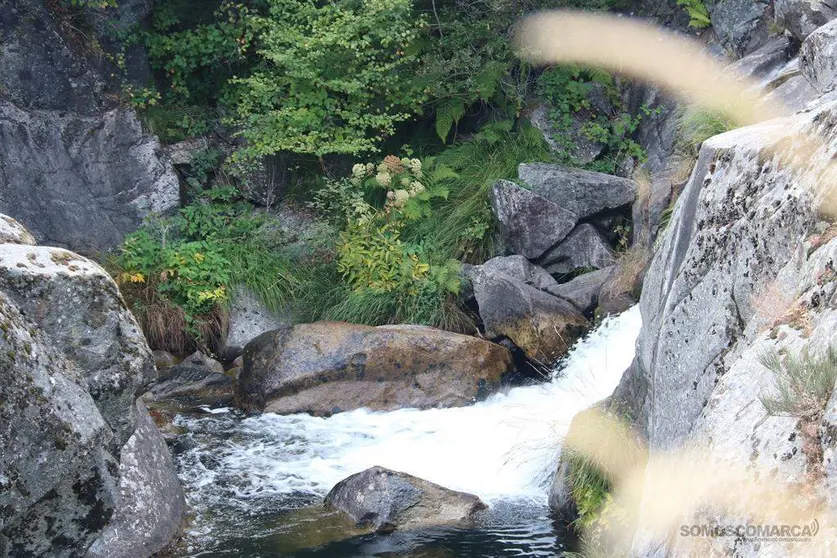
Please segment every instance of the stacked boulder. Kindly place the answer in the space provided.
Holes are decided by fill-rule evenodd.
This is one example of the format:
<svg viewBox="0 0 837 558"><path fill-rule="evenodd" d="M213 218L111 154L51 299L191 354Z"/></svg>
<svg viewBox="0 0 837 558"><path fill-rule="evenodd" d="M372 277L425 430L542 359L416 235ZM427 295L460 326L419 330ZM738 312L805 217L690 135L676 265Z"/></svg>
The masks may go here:
<svg viewBox="0 0 837 558"><path fill-rule="evenodd" d="M147 556L161 551L179 531L185 508L184 498L169 451L138 396L155 373L153 358L138 325L126 307L114 282L99 265L67 250L34 245L32 235L11 218L0 216L0 445L0 551L0 555Z"/></svg>
<svg viewBox="0 0 837 558"><path fill-rule="evenodd" d="M479 266L466 266L465 273L470 282L486 336L493 339L508 339L531 360L548 364L563 355L569 347L590 325L588 320L599 303L599 294L614 272L614 227L621 222L629 222L633 203L637 195L637 184L631 180L601 173L544 163L521 164L518 171L522 186L510 181L497 181L490 193L491 206L499 224L501 238L508 256L495 258Z"/></svg>

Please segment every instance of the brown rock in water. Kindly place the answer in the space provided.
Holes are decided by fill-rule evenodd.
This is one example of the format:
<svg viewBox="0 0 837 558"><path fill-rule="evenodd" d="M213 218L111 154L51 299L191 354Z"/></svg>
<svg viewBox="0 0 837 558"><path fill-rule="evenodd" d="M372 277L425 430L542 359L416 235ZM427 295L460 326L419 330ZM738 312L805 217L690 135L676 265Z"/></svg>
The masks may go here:
<svg viewBox="0 0 837 558"><path fill-rule="evenodd" d="M582 314L569 302L555 295L560 286L547 273L519 256L495 258L482 265L469 268L466 272L471 281L487 338L508 338L531 359L548 363L564 355L569 348L588 328L589 324Z"/></svg>
<svg viewBox="0 0 837 558"><path fill-rule="evenodd" d="M323 415L365 407L375 410L392 410L409 407L418 408L447 407L467 405L497 389L502 375L512 369L512 356L506 348L478 338L421 326L406 325L373 327L337 322L318 322L284 328L261 335L246 347L244 355L245 365L239 377L237 395L239 403L248 410L288 414L304 412Z"/></svg>
<svg viewBox="0 0 837 558"><path fill-rule="evenodd" d="M412 475L376 466L351 476L341 481L330 491L325 500L326 507L342 511L360 526L366 527L378 532L389 532L399 529L411 529L443 525L463 525L473 518L475 513L489 507L476 496L451 490Z"/></svg>

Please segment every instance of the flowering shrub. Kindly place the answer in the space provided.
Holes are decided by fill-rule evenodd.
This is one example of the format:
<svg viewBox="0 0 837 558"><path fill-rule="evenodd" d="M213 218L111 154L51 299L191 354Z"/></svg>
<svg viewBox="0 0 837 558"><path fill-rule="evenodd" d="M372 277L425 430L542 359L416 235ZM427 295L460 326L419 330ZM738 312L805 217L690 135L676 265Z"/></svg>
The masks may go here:
<svg viewBox="0 0 837 558"><path fill-rule="evenodd" d="M439 166L426 172L421 160L388 155L379 163L355 164L349 178L330 183L317 195L314 206L339 219L342 230L337 250L338 256L337 268L344 279L353 289L413 296L428 289L445 292L458 291L458 262L432 262L423 243L406 241L403 236L414 224L432 215L432 203L435 198L447 198L448 190L441 183L455 175L448 168ZM456 280L451 280L451 272Z"/></svg>

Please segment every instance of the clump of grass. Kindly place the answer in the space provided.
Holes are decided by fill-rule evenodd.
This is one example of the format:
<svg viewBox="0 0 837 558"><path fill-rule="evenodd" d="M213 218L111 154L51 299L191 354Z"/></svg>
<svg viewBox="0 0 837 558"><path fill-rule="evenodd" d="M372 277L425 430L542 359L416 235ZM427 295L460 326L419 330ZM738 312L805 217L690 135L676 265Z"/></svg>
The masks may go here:
<svg viewBox="0 0 837 558"><path fill-rule="evenodd" d="M686 152L696 156L701 144L709 138L730 130L735 127L731 119L719 112L711 111L698 107L690 106L683 110L678 119L678 131L681 147Z"/></svg>
<svg viewBox="0 0 837 558"><path fill-rule="evenodd" d="M577 508L578 516L574 523L575 527L581 530L591 528L598 519L607 502L612 488L611 483L602 466L577 452L569 451L561 458L567 461L569 467L568 482L572 499Z"/></svg>
<svg viewBox="0 0 837 558"><path fill-rule="evenodd" d="M313 264L299 273L304 278L293 305L294 317L297 322L309 322L321 320L342 321L375 326L400 323L428 325L453 332L472 334L477 333L476 318L455 295L436 291L430 292L419 292L409 295L380 292L367 289L353 289L343 281L335 265L329 263Z"/></svg>
<svg viewBox="0 0 837 558"><path fill-rule="evenodd" d="M759 399L769 414L773 415L797 417L807 421L818 422L834 389L837 378L837 351L830 346L823 354L813 354L806 348L797 356L787 354L783 360L776 351L763 353L759 358L760 363L774 374L775 394L771 395L762 394Z"/></svg>
<svg viewBox="0 0 837 558"><path fill-rule="evenodd" d="M639 278L649 262L651 254L647 246L636 244L619 255L614 273L603 286L603 294L612 297L627 293L638 299L639 294L638 289L640 283Z"/></svg>

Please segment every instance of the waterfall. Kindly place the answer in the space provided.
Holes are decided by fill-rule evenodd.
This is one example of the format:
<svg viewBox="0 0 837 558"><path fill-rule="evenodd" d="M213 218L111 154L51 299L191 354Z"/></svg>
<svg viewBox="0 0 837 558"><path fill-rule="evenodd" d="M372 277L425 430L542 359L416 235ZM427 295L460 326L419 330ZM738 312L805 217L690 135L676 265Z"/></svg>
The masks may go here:
<svg viewBox="0 0 837 558"><path fill-rule="evenodd" d="M283 416L267 414L245 418L223 409L208 418L179 417L176 423L188 429L186 449L179 454L181 473L197 517L192 531L201 531L201 514L221 506L229 513L263 511L264 507L289 506L288 501L315 501L346 476L375 465L403 471L451 488L476 494L490 504L511 501L545 505L549 480L554 471L562 439L574 415L610 395L634 357L635 342L641 326L639 308L635 307L619 316L605 320L595 331L576 344L549 381L541 384L510 389L469 407L426 410L405 409L392 412L352 411L321 419L305 415Z"/></svg>

